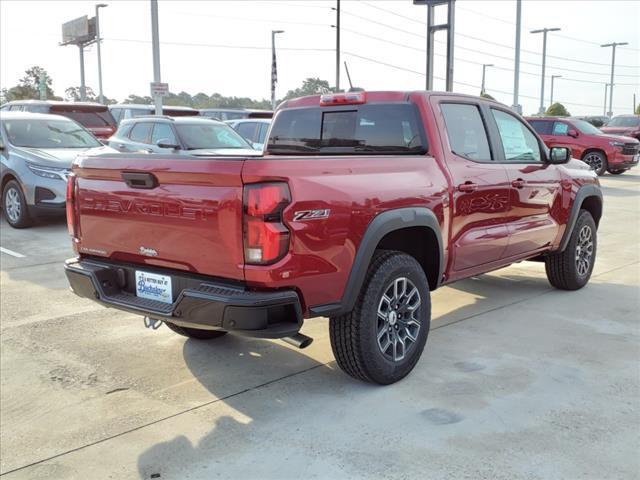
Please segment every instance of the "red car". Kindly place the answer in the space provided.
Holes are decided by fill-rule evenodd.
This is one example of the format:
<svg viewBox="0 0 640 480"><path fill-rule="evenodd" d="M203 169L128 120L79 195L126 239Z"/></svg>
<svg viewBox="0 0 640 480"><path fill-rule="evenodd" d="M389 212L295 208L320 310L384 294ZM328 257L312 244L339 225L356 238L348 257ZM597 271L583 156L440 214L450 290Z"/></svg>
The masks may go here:
<svg viewBox="0 0 640 480"><path fill-rule="evenodd" d="M605 124L601 129L604 133L611 134L622 135L635 138L640 140L640 115L620 115L614 117Z"/></svg>
<svg viewBox="0 0 640 480"><path fill-rule="evenodd" d="M70 118L80 124L92 133L98 140L106 140L114 134L117 128L116 122L109 110L107 106L91 102L76 102L54 101L28 100L19 100L6 103L2 107L3 110L15 111L25 111L37 113L44 113L55 114Z"/></svg>
<svg viewBox="0 0 640 480"><path fill-rule="evenodd" d="M526 119L542 138L547 146L551 147L558 146L570 148L573 157L583 160L599 175L603 175L607 171L612 174L620 174L637 165L640 159L640 142L634 138L609 134L605 133L584 120L564 117L531 117Z"/></svg>
<svg viewBox="0 0 640 480"><path fill-rule="evenodd" d="M302 348L312 340L299 333L304 318L329 316L330 341L339 366L355 378L382 384L394 383L412 371L425 347L431 316L430 291L449 283L530 259L545 262L548 281L559 289L576 290L588 283L596 259L597 229L602 213L602 196L597 177L583 162L571 159L567 148L548 148L526 122L504 105L482 98L439 92L361 92L310 96L284 102L276 112L262 157L203 157L121 154L78 157L68 184L67 219L77 257L66 261L66 274L74 293L113 308L144 315L148 326L158 327L162 322L178 334L208 340L231 332L255 337L282 338Z"/></svg>

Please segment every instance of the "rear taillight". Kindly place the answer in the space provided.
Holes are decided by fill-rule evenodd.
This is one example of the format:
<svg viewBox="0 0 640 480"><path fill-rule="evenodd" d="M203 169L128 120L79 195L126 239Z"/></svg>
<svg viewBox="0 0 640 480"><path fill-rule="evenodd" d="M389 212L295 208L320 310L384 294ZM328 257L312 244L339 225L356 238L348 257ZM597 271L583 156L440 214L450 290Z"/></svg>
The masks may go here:
<svg viewBox="0 0 640 480"><path fill-rule="evenodd" d="M282 212L291 201L289 189L286 183L264 183L244 185L244 253L245 263L261 265L273 263L281 259L288 252L290 233L282 221Z"/></svg>
<svg viewBox="0 0 640 480"><path fill-rule="evenodd" d="M77 236L77 227L76 204L76 177L72 172L68 177L67 181L66 200L66 215L69 235L75 239Z"/></svg>

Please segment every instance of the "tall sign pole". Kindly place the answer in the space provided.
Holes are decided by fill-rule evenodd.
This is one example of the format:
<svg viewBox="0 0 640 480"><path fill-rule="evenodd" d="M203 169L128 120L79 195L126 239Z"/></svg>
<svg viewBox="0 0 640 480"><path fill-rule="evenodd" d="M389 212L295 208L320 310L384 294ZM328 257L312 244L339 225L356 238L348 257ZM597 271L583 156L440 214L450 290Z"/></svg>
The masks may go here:
<svg viewBox="0 0 640 480"><path fill-rule="evenodd" d="M152 47L153 53L153 66L154 84L160 84L161 80L160 63L159 38L158 13L158 4L157 0L151 0ZM162 104L162 94L154 93L155 115L163 115Z"/></svg>
<svg viewBox="0 0 640 480"><path fill-rule="evenodd" d="M340 29L340 0L337 0L336 5L336 59L335 86L336 92L340 91Z"/></svg>
<svg viewBox="0 0 640 480"><path fill-rule="evenodd" d="M96 17L89 19L86 15L67 22L62 25L62 36L63 40L60 46L74 45L79 48L80 72L80 100L85 102L86 98L85 72L84 67L84 48L92 43L96 42Z"/></svg>
<svg viewBox="0 0 640 480"><path fill-rule="evenodd" d="M520 63L520 50L521 28L521 0L516 0L516 27L515 50L514 80L514 88L513 103L512 107L517 113L522 114L522 108L519 102L519 85Z"/></svg>
<svg viewBox="0 0 640 480"><path fill-rule="evenodd" d="M109 6L106 4L97 4L95 7L96 16L95 17L97 49L98 75L99 97L99 102L104 105L104 100L102 78L101 46L100 30L99 11L100 8L103 8Z"/></svg>
<svg viewBox="0 0 640 480"><path fill-rule="evenodd" d="M275 110L276 106L276 94L275 92L277 80L277 65L276 58L275 39L275 35L284 32L283 30L272 30L272 59L271 82L271 100L272 110Z"/></svg>

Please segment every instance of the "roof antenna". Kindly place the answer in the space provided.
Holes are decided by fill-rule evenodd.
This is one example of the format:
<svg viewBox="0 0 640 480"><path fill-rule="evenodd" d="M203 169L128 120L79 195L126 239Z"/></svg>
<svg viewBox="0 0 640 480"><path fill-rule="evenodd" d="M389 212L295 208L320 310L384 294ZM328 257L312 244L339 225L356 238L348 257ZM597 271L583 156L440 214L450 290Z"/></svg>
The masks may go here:
<svg viewBox="0 0 640 480"><path fill-rule="evenodd" d="M353 87L353 86L348 68L347 63L348 62L344 61L344 64L348 79L350 85L349 92L360 92L365 90L362 88L357 87Z"/></svg>

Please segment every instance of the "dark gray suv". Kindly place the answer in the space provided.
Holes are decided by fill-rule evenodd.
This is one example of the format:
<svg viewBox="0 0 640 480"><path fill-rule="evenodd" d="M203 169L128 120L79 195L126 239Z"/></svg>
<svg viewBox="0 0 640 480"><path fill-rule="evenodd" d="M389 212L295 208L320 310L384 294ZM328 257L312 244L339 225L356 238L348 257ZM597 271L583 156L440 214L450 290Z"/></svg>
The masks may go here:
<svg viewBox="0 0 640 480"><path fill-rule="evenodd" d="M258 154L246 140L229 126L223 123L210 119L199 117L144 116L122 121L117 131L108 141L109 146L121 152L164 153L176 153L186 155L198 155L202 156L225 155L254 156Z"/></svg>

